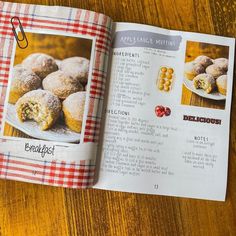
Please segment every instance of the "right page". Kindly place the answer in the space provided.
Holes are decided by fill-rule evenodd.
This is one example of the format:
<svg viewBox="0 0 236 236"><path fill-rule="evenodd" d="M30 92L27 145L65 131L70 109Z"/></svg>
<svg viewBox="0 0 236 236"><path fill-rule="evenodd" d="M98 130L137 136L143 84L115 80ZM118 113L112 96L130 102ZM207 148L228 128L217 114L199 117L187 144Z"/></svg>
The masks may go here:
<svg viewBox="0 0 236 236"><path fill-rule="evenodd" d="M98 181L94 188L132 192L177 196L216 200L224 200L226 193L231 102L233 79L234 49L235 39L210 35L166 30L150 26L117 22L114 26L114 36L111 54L111 67L108 100L106 108L105 130L103 140L101 165Z"/></svg>

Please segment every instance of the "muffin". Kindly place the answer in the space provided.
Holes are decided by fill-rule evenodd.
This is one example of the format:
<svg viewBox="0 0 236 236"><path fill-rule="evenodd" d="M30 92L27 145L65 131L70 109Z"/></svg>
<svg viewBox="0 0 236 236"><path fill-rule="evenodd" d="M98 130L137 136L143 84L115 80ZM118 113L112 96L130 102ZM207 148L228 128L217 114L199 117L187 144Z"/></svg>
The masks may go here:
<svg viewBox="0 0 236 236"><path fill-rule="evenodd" d="M72 57L63 60L60 65L60 70L61 70L67 73L71 76L75 78L84 86L86 85L88 80L89 66L90 62L88 59L81 57Z"/></svg>
<svg viewBox="0 0 236 236"><path fill-rule="evenodd" d="M43 89L50 91L61 99L63 99L62 100L66 98L71 94L79 91L83 91L84 89L79 80L73 77L64 71L59 70L57 71L52 73L46 77L43 81Z"/></svg>
<svg viewBox="0 0 236 236"><path fill-rule="evenodd" d="M194 62L202 65L202 67L203 65L205 69L207 67L212 64L213 64L213 62L211 58L207 56L203 55L199 55L201 56L196 57L194 61Z"/></svg>
<svg viewBox="0 0 236 236"><path fill-rule="evenodd" d="M189 62L185 63L184 74L185 78L190 79L188 80L193 80L193 78L199 74L204 73L205 71L205 67L198 63L196 63L193 61L194 62Z"/></svg>
<svg viewBox="0 0 236 236"><path fill-rule="evenodd" d="M226 72L228 71L228 59L224 58L218 58L214 60L214 64L216 65L222 69Z"/></svg>
<svg viewBox="0 0 236 236"><path fill-rule="evenodd" d="M217 64L213 64L209 66L206 68L206 73L212 75L215 79L220 76L226 73L225 72L221 67L220 68Z"/></svg>
<svg viewBox="0 0 236 236"><path fill-rule="evenodd" d="M86 96L86 92L79 92L72 94L66 98L63 102L62 108L64 115L66 125L73 131L80 133L82 128L82 125L84 110Z"/></svg>
<svg viewBox="0 0 236 236"><path fill-rule="evenodd" d="M196 76L193 80L193 84L196 89L202 89L207 93L211 93L216 88L216 84L215 80L213 76L209 74L203 73L204 74L200 74Z"/></svg>
<svg viewBox="0 0 236 236"><path fill-rule="evenodd" d="M227 93L227 75L223 75L221 76L216 79L216 83L219 93L223 94L221 95L226 95Z"/></svg>
<svg viewBox="0 0 236 236"><path fill-rule="evenodd" d="M21 97L26 93L32 90L36 90L36 89L40 88L42 83L40 77L38 77L35 73L28 69L22 67L21 65L18 65L13 68L12 79L9 96L9 103L14 104L17 102L20 97Z"/></svg>
<svg viewBox="0 0 236 236"><path fill-rule="evenodd" d="M27 68L29 68L42 79L43 79L49 74L53 72L58 70L58 67L54 58L46 54L42 53L35 53L30 55L25 59L23 60L22 65Z"/></svg>
<svg viewBox="0 0 236 236"><path fill-rule="evenodd" d="M61 108L61 103L58 97L51 93L52 92L41 90L34 90L29 92L24 95L17 101L16 106L16 110L18 119L22 122L26 121L27 120L33 120L37 122L41 130L46 130L52 127L60 116Z"/></svg>

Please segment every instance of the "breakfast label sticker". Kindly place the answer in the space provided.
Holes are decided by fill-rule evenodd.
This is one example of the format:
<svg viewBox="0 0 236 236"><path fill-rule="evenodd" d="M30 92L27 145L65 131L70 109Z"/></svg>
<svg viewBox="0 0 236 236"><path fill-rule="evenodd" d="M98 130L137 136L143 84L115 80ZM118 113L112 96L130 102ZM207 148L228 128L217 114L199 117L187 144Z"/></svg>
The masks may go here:
<svg viewBox="0 0 236 236"><path fill-rule="evenodd" d="M22 139L36 139L69 144L82 143L84 135L86 119L88 114L90 85L91 81L91 74L92 70L95 39L91 37L84 37L83 35L63 34L46 31L37 32L29 30L24 30L25 43L15 39L11 65L11 71L6 95L2 135L6 138L17 140ZM16 31L16 39L22 38L22 31Z"/></svg>

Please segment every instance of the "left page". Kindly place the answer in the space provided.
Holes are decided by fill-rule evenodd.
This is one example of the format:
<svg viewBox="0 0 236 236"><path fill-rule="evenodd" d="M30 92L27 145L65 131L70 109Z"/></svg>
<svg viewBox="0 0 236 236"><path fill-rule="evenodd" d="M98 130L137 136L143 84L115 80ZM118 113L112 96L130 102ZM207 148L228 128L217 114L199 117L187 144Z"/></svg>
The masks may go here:
<svg viewBox="0 0 236 236"><path fill-rule="evenodd" d="M97 147L101 118L101 113L111 35L112 22L110 18L105 15L85 10L54 6L45 6L0 2L0 128L1 132L0 143L0 178L9 179L34 183L75 188L85 188L93 185L96 159Z"/></svg>

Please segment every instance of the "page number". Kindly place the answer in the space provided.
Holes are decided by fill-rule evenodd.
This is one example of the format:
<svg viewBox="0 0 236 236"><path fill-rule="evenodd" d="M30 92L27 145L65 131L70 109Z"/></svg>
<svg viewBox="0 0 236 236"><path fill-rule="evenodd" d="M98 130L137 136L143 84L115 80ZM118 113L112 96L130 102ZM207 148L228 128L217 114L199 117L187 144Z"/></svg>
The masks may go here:
<svg viewBox="0 0 236 236"><path fill-rule="evenodd" d="M159 187L158 184L154 184L154 188L156 191Z"/></svg>

